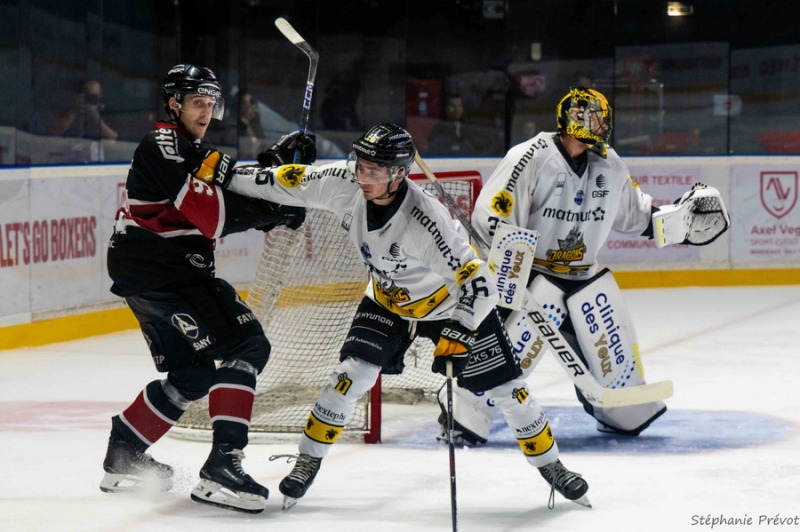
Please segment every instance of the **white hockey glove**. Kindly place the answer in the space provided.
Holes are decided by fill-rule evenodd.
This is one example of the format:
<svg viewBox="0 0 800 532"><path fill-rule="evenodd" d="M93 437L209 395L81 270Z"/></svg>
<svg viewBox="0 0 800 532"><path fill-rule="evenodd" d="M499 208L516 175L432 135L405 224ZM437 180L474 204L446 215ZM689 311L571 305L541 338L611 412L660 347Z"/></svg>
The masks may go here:
<svg viewBox="0 0 800 532"><path fill-rule="evenodd" d="M661 207L652 217L654 236L656 247L660 248L670 244L706 245L712 242L728 229L731 222L718 190L700 183L696 183L691 190L683 194L673 205Z"/></svg>

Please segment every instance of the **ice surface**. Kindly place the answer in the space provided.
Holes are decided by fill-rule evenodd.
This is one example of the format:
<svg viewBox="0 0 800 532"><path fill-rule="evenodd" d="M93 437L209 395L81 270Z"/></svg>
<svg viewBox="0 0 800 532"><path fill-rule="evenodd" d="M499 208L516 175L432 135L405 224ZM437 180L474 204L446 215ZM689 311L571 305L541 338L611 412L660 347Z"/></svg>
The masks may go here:
<svg viewBox="0 0 800 532"><path fill-rule="evenodd" d="M557 498L555 510L547 510L548 486L526 462L500 415L495 420L488 446L456 450L460 531L573 530L594 531L701 530L700 517L753 518L752 526L715 525L714 530L800 529L797 525L758 525L759 517L794 517L800 515L800 415L798 411L800 287L748 287L744 288L697 288L624 291L638 332L648 380L673 379L676 395L667 401L670 410L639 438L621 438L598 433L575 399L570 382L552 359L546 357L531 380L533 392L548 413L566 465L588 479L593 510ZM270 455L297 451L292 444L252 445L246 449L245 469L272 491L266 512L253 517L193 503L188 496L210 444L164 438L150 449L154 457L176 467L176 484L172 491L138 496L105 494L98 489L111 416L127 406L148 381L158 378L140 332L132 331L49 346L0 352L0 531L198 531L202 530L373 531L443 531L451 529L447 447L435 441L437 406L385 406L384 442L379 445L336 443L308 495L294 508L282 513L278 483L292 466L267 460Z"/></svg>

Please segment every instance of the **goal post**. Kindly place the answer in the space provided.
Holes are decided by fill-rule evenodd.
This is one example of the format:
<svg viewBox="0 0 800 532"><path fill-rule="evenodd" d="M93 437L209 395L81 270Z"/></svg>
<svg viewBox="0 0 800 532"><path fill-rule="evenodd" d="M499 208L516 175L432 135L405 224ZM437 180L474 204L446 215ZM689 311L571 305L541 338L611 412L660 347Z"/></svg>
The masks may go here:
<svg viewBox="0 0 800 532"><path fill-rule="evenodd" d="M301 433L309 412L338 362L340 350L368 281L368 272L359 254L333 213L318 209L308 209L305 225L297 231L279 227L266 234L264 249L246 301L261 323L272 347L269 363L258 378L250 427L250 442L279 441L284 436L295 437ZM433 400L445 377L431 372L433 345L429 340L418 338L406 352L403 375L381 375L373 389L359 401L342 435L363 435L363 440L371 444L380 440L381 406L384 401L413 404L422 400ZM462 211L470 216L482 182L480 174L476 171L436 172L437 177ZM170 433L173 437L204 440L212 438L207 398L193 402ZM423 174L411 174L410 179L437 195Z"/></svg>

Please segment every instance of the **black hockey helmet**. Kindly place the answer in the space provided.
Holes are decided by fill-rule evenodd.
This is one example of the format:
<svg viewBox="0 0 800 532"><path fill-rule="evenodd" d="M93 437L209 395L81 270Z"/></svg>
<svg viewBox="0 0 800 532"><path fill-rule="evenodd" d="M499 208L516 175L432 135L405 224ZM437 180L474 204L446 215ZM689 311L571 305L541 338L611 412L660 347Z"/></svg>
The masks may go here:
<svg viewBox="0 0 800 532"><path fill-rule="evenodd" d="M590 150L605 158L607 156L608 142L613 125L612 120L612 109L606 97L598 91L583 87L572 87L567 95L562 98L557 107L557 122L558 130L567 134L588 145ZM600 126L604 124L607 127L603 130Z"/></svg>
<svg viewBox="0 0 800 532"><path fill-rule="evenodd" d="M225 104L220 84L212 70L206 67L189 64L180 64L171 68L161 85L161 92L165 110L172 116L173 111L169 106L169 99L174 96L179 109L186 94L199 94L211 97L215 103L212 118L219 120L223 118Z"/></svg>
<svg viewBox="0 0 800 532"><path fill-rule="evenodd" d="M372 128L356 140L352 145L351 159L357 157L386 166L392 179L399 179L403 177L398 173L402 167L405 171L403 175L407 175L415 157L416 151L413 139L405 129L392 123L383 123Z"/></svg>

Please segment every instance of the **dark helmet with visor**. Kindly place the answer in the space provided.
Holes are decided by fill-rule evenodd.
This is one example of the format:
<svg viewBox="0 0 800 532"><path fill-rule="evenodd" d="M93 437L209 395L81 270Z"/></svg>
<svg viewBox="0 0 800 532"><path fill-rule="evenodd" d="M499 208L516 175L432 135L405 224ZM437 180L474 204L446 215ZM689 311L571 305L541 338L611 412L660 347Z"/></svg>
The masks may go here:
<svg viewBox="0 0 800 532"><path fill-rule="evenodd" d="M225 103L220 84L215 75L209 68L188 64L180 64L171 68L161 85L162 98L166 111L171 117L174 112L169 105L170 98L174 96L178 110L183 103L184 96L188 94L197 94L211 97L215 104L212 114L213 119L221 120L224 113Z"/></svg>
<svg viewBox="0 0 800 532"><path fill-rule="evenodd" d="M612 109L607 99L598 91L582 87L572 87L569 92L559 103L557 107L557 125L559 130L589 146L589 150L594 152L604 158L607 156L608 142L612 128Z"/></svg>
<svg viewBox="0 0 800 532"><path fill-rule="evenodd" d="M405 129L392 123L383 123L372 128L356 140L352 145L353 151L350 155L348 161L350 169L355 175L355 168L356 158L361 158L387 167L389 175L392 180L402 179L408 172L415 158L416 150L413 139ZM399 173L401 169L405 169L403 173Z"/></svg>

